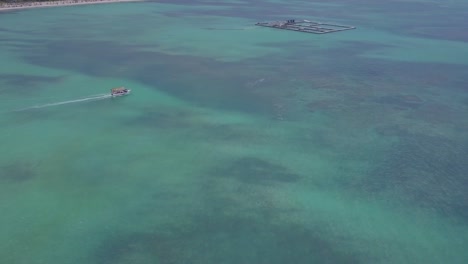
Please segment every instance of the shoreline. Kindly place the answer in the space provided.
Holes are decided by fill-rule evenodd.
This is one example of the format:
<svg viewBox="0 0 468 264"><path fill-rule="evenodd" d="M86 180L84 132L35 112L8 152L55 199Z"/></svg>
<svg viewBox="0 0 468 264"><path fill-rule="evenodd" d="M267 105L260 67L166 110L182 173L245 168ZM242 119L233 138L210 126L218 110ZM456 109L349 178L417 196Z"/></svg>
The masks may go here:
<svg viewBox="0 0 468 264"><path fill-rule="evenodd" d="M37 8L56 7L70 6L79 5L102 4L112 3L127 2L142 2L146 0L62 0L60 1L36 2L11 3L4 3L0 4L0 11L6 11Z"/></svg>

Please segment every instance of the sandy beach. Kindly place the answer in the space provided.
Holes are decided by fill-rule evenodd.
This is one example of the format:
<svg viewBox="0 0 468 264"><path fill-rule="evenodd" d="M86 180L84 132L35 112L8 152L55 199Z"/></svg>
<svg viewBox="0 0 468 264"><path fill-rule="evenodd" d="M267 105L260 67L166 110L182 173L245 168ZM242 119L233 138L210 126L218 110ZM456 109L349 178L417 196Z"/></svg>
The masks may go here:
<svg viewBox="0 0 468 264"><path fill-rule="evenodd" d="M69 6L76 5L99 4L113 3L122 2L141 2L145 0L66 0L64 1L60 1L40 2L36 2L14 3L8 4L4 3L0 3L0 11L5 11L21 9L38 8L50 7Z"/></svg>

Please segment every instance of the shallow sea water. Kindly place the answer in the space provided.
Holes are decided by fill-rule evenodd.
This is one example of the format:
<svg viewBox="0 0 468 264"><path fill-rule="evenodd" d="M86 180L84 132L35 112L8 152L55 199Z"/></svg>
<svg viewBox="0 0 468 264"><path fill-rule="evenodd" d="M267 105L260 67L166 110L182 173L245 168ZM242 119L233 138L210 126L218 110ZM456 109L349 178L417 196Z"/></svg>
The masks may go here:
<svg viewBox="0 0 468 264"><path fill-rule="evenodd" d="M0 263L99 263L234 263L467 263L468 223L468 133L468 40L465 30L467 4L460 0L441 3L434 1L335 1L166 1L49 8L0 13ZM356 30L324 35L316 35L254 27L254 22L290 18L329 21L357 26ZM98 98L117 85L133 89L132 95L118 98Z"/></svg>

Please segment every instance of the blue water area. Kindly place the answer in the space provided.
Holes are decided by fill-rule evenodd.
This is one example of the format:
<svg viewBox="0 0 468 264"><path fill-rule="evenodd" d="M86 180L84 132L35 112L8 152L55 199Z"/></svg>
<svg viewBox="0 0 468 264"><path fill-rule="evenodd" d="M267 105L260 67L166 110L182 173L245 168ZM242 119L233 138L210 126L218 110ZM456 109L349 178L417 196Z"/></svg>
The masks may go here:
<svg viewBox="0 0 468 264"><path fill-rule="evenodd" d="M121 264L230 263L234 264L335 263L468 263L468 177L468 50L466 1L439 2L426 0L392 1L303 1L263 0L207 1L199 0L120 3L32 9L0 12L0 263ZM255 22L300 19L356 26L354 30L318 35L254 26ZM109 89L122 86L132 89L131 95L111 98Z"/></svg>

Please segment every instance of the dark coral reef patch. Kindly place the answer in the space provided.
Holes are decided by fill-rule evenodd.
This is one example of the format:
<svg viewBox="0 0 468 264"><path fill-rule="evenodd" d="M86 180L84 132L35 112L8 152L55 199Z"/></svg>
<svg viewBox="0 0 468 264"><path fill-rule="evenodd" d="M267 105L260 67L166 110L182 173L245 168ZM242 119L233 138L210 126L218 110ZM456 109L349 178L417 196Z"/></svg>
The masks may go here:
<svg viewBox="0 0 468 264"><path fill-rule="evenodd" d="M21 183L33 179L36 175L35 171L36 165L27 162L17 161L0 167L0 181L9 182Z"/></svg>
<svg viewBox="0 0 468 264"><path fill-rule="evenodd" d="M382 132L400 136L400 142L387 152L385 156L369 174L364 179L350 184L362 192L376 194L390 192L400 193L404 199L418 206L435 209L441 213L453 215L468 219L468 195L465 189L468 184L466 174L468 167L466 160L468 153L468 143L464 142L459 143L441 137L412 134L397 127L391 128Z"/></svg>
<svg viewBox="0 0 468 264"><path fill-rule="evenodd" d="M3 82L3 88L6 88L7 91L17 93L32 92L37 91L41 84L51 84L59 82L64 79L62 76L56 77L42 76L38 75L16 74L0 74L0 82Z"/></svg>
<svg viewBox="0 0 468 264"><path fill-rule="evenodd" d="M413 109L419 108L424 102L421 98L415 95L410 95L398 94L396 95L389 95L380 97L376 99L375 98L375 102L382 104L390 105L402 110Z"/></svg>
<svg viewBox="0 0 468 264"><path fill-rule="evenodd" d="M236 160L229 164L225 167L216 169L214 173L220 176L234 178L245 183L262 184L270 182L282 182L284 183L295 182L299 180L300 176L290 171L284 166L272 163L258 158L250 157L245 157Z"/></svg>
<svg viewBox="0 0 468 264"><path fill-rule="evenodd" d="M317 232L296 224L275 225L239 217L232 217L217 215L204 215L191 218L192 226L183 228L170 228L162 232L144 233L140 232L110 236L96 251L95 257L98 263L104 264L143 263L157 263L166 264L189 263L197 264L216 263L236 264L241 263L275 264L292 263L341 263L345 264L360 263L359 258L356 254L340 250L324 238Z"/></svg>

